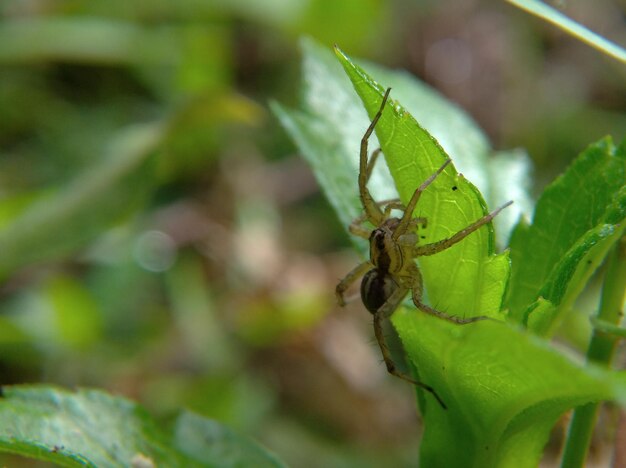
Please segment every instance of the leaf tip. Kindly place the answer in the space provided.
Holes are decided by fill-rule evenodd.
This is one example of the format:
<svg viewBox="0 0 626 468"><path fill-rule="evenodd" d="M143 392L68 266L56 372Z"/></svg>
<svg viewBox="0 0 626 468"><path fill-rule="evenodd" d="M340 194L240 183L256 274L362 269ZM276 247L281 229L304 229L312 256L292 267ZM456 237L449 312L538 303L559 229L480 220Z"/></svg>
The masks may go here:
<svg viewBox="0 0 626 468"><path fill-rule="evenodd" d="M342 61L347 61L349 60L347 56L339 46L335 43L333 47L334 52L337 57Z"/></svg>

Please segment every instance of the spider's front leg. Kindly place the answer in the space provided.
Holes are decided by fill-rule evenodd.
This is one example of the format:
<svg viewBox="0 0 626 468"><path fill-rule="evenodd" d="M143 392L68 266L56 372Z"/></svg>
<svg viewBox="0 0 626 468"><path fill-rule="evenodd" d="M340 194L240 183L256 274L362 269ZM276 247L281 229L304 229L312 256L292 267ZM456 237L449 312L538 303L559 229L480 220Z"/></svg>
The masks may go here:
<svg viewBox="0 0 626 468"><path fill-rule="evenodd" d="M373 198L367 187L367 183L371 174L374 164L380 152L376 150L372 156L372 160L368 162L368 141L381 117L389 95L391 88L388 87L382 101L381 106L371 122L361 140L360 148L359 167L359 174L358 179L359 193L366 217L366 219L376 226L380 225L384 220L384 215L380 208Z"/></svg>
<svg viewBox="0 0 626 468"><path fill-rule="evenodd" d="M433 388L425 383L421 382L398 370L394 362L389 349L387 345L383 327L383 322L386 318L390 317L399 306L408 291L406 288L398 287L387 299L383 305L373 315L373 320L375 336L382 354L387 370L391 374L415 385L432 394L433 396L444 409L447 409L446 405Z"/></svg>
<svg viewBox="0 0 626 468"><path fill-rule="evenodd" d="M413 212L422 193L451 162L451 160L447 159L438 170L419 186L414 192L405 209L400 223L394 233L394 239L397 239L408 231L413 222ZM423 220L425 218L416 218L419 220Z"/></svg>

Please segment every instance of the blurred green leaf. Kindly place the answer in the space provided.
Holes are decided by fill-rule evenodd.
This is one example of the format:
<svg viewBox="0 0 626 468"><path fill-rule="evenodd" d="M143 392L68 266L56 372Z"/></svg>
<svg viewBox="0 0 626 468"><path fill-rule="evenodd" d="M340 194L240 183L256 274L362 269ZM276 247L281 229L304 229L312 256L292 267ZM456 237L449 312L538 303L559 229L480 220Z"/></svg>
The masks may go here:
<svg viewBox="0 0 626 468"><path fill-rule="evenodd" d="M156 463L172 466L191 466L188 459L168 446L168 440L146 413L128 400L111 396L99 391L82 390L73 393L48 387L4 387L4 397L0 401L0 449L33 458L54 462L62 466L119 467L130 466L136 457L147 457Z"/></svg>
<svg viewBox="0 0 626 468"><path fill-rule="evenodd" d="M199 416L189 412L183 412L177 421L174 436L176 445L185 455L199 462L212 461L211 465L217 468L240 467L245 466L263 468L274 467L278 468L285 466L272 455L251 441L245 439L229 429L214 421Z"/></svg>
<svg viewBox="0 0 626 468"><path fill-rule="evenodd" d="M51 60L74 60L86 63L118 63L173 64L180 60L181 53L177 48L177 42L171 33L172 29L149 30L132 23L93 17L89 18L53 17L35 17L6 21L0 24L0 63L30 63Z"/></svg>
<svg viewBox="0 0 626 468"><path fill-rule="evenodd" d="M575 37L606 54L626 64L626 50L602 37L564 15L550 6L538 0L506 0L510 3L553 24Z"/></svg>
<svg viewBox="0 0 626 468"><path fill-rule="evenodd" d="M29 339L28 335L17 325L8 318L4 316L0 316L0 345L8 345L28 343Z"/></svg>
<svg viewBox="0 0 626 468"><path fill-rule="evenodd" d="M291 29L298 34L310 34L325 44L339 43L351 48L364 51L372 44L376 44L376 35L372 35L373 29L382 35L388 26L391 13L387 2L380 0L345 0L341 1L329 0L315 0L306 2L300 2L294 1L293 3L304 3L307 8L297 22L293 23Z"/></svg>
<svg viewBox="0 0 626 468"><path fill-rule="evenodd" d="M547 333L552 329L559 311L566 310L603 259L611 245L622 235L625 227L623 221L626 216L626 144L617 147L607 138L589 147L579 156L565 173L546 188L537 203L532 225L521 224L516 230L511 243L511 255L513 264L508 305L515 320L526 323L539 333ZM534 318L535 300L550 301L555 308L549 313L543 307L540 321L538 316Z"/></svg>
<svg viewBox="0 0 626 468"><path fill-rule="evenodd" d="M284 127L298 146L301 152L311 166L329 201L335 210L342 224L347 225L360 214L361 209L356 186L356 176L358 165L358 147L360 139L368 124L367 116L343 71L333 55L327 50L310 40L302 40L303 56L303 95L302 110L287 109L273 101L272 107ZM371 182L372 192L380 198L391 198L397 195L390 177L379 164L375 169ZM365 243L361 242L362 251L365 252Z"/></svg>
<svg viewBox="0 0 626 468"><path fill-rule="evenodd" d="M39 387L5 387L3 397L0 401L0 450L55 463L61 466L120 467L136 466L201 467L227 467L244 466L281 467L281 463L254 443L236 434L215 422L187 412L182 414L176 423L173 439L142 409L130 401L109 395L101 391L85 390L71 392L43 386Z"/></svg>
<svg viewBox="0 0 626 468"><path fill-rule="evenodd" d="M99 342L103 326L101 313L94 298L83 284L68 276L60 275L50 279L45 286L45 292L50 300L60 341L73 349L83 349Z"/></svg>
<svg viewBox="0 0 626 468"><path fill-rule="evenodd" d="M165 140L163 146L166 157L160 158L158 170L160 179L169 181L178 177L193 175L207 167L208 162L219 154L220 145L223 144L229 127L234 125L259 126L266 116L263 108L255 102L237 93L230 92L217 94L197 94L183 103L174 115Z"/></svg>
<svg viewBox="0 0 626 468"><path fill-rule="evenodd" d="M197 257L190 256L182 256L165 275L168 297L171 307L174 321L182 335L182 339L194 357L200 360L212 371L234 368L240 360L238 349L230 340L216 309L213 298L207 289L207 280L202 264Z"/></svg>
<svg viewBox="0 0 626 468"><path fill-rule="evenodd" d="M33 191L26 193L22 193L9 196L0 199L0 230L9 224L28 208L31 204L41 197L41 198L51 195L48 193L40 193Z"/></svg>
<svg viewBox="0 0 626 468"><path fill-rule="evenodd" d="M145 165L164 132L163 126L158 123L141 126L134 126L121 131L111 143L101 163L90 168L56 194L39 200L0 230L0 278L4 278L23 266L36 262L58 258L83 245L130 211L144 199L153 182L151 172Z"/></svg>
<svg viewBox="0 0 626 468"><path fill-rule="evenodd" d="M174 26L147 26L140 23L93 16L80 16L68 17L43 16L9 20L0 24L0 63L9 65L54 62L98 65L135 66L146 82L166 99L179 94L192 94L209 90L221 90L232 81L231 70L230 38L225 28L218 23L205 23L201 26L186 24Z"/></svg>

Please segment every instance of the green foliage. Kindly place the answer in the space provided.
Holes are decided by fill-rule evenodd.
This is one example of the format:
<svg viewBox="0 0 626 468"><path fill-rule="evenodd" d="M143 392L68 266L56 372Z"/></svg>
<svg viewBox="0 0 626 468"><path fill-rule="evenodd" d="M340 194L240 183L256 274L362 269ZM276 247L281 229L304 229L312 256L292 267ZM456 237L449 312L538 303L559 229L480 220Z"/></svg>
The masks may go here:
<svg viewBox="0 0 626 468"><path fill-rule="evenodd" d="M509 284L508 254L494 255L493 230L485 229L460 243L458 247L419 261L424 276L430 304L442 310L462 316L487 314L498 318L507 285L512 306L511 324L488 320L461 327L403 307L391 317L409 358L422 380L433 386L449 407L444 411L430 396L419 395L426 428L421 446L421 463L425 466L530 466L537 465L550 431L559 416L572 407L598 400L626 401L626 388L611 371L581 366L519 326L525 319L518 311L537 299L536 308L546 313L569 297L573 298L624 230L623 187L625 182L623 152L605 139L584 152L566 173L549 188L540 201L531 227L522 222L514 233L511 256L515 273ZM340 219L346 223L359 212L356 184L357 146L368 121L348 94L346 80L331 63L331 54L309 42L305 42L303 111L288 110L275 104L275 110L311 165ZM375 130L397 191L405 203L418 185L434 172L447 157L446 151L396 100L391 100ZM415 214L429 218L425 244L446 237L483 215L487 208L478 190L450 166L424 194ZM338 50L338 57L370 117L378 110L385 87L392 85L392 98L411 93L411 85L404 75L381 71L364 63L362 68ZM447 139L469 139L478 134L467 124L466 133L450 125ZM441 121L440 131L445 132L446 112L459 112L444 106L430 118ZM382 198L382 175L372 184L376 198ZM414 96L433 95L416 85ZM341 140L350 133L353 142ZM544 298L536 291L549 292Z"/></svg>
<svg viewBox="0 0 626 468"><path fill-rule="evenodd" d="M416 366L422 379L435 387L450 409L444 411L433 402L428 402L424 411L425 429L421 447L421 462L426 466L457 466L532 467L537 465L550 431L558 418L568 409L592 401L616 399L626 403L626 388L614 375L596 368L584 368L562 355L546 343L515 327L495 322L481 322L471 326L457 327L409 309L404 309L393 315L393 322L401 337L409 358Z"/></svg>
<svg viewBox="0 0 626 468"><path fill-rule="evenodd" d="M64 0L51 2L0 1L0 366L4 384L42 380L69 388L98 387L133 396L147 408L100 391L65 391L53 386L5 386L0 402L0 466L32 466L32 458L69 466L281 466L274 457L226 427L256 436L294 466L416 466L416 427L409 388L366 367L377 355L352 351L351 334L363 331L333 315L332 290L342 256L311 253L335 251L349 222L361 213L356 188L358 143L385 86L392 86L393 107L389 106L370 147L383 146L387 160L378 163L371 185L377 198L405 197L449 155L454 161L416 208L431 221L422 241L436 240L511 198L516 202L486 227L454 249L422 262L430 303L462 316L486 313L502 321L508 300L515 322L537 334L549 335L569 311L571 303L622 231L619 185L624 151L606 139L595 144L577 177L595 180L572 197L575 180L559 186L553 204L571 198L588 210L590 200L602 200L592 218L550 225L539 207L533 223L519 223L511 252L497 255L521 214L530 214L529 159L523 149L494 152L485 134L463 110L408 74L334 55L311 40L305 41L303 100L300 110L271 105L309 162L341 222L334 222L332 210L309 193L313 188L286 135L264 110L268 95L287 103L295 93L295 38L307 34L327 45L338 43L348 51L416 70L479 118L502 145L531 147L539 178L564 165L579 148L609 132L623 135L626 118L613 104L625 89L612 61L595 62L558 44L570 38L546 37L526 15L503 15L500 6L460 10L454 2L384 2L380 0L190 0L149 2ZM463 462L505 465L524 449L529 463L539 454L556 414L579 401L623 398L622 386L606 370L582 369L525 331L498 320L455 328L405 307L393 316L414 368L443 395L451 410L443 414L428 395L418 394L427 425L422 452L423 465ZM520 272L543 260L548 271L525 285ZM472 66L463 83L446 67L462 63ZM619 332L617 318L600 315L601 330ZM608 311L626 287L615 276ZM524 252L530 245L557 256L539 259ZM527 233L559 237L560 241L539 245ZM601 19L611 12L610 4L590 9ZM493 28L488 36L473 33L487 20ZM551 98L537 100L529 113L528 96L542 93ZM610 186L594 191L604 175ZM357 248L365 255L366 242L356 239ZM462 47L440 54L451 42Z"/></svg>
<svg viewBox="0 0 626 468"><path fill-rule="evenodd" d="M57 259L81 246L134 210L144 201L152 186L154 175L149 159L156 145L161 140L163 129L159 124L124 130L112 141L102 162L85 171L66 187L58 189L56 193L44 195L19 212L14 213L10 223L0 230L0 248L4 254L0 257L0 279L5 278L16 270L31 263Z"/></svg>
<svg viewBox="0 0 626 468"><path fill-rule="evenodd" d="M139 406L127 400L94 390L81 390L73 392L46 387L5 387L0 403L0 449L41 460L51 461L60 466L118 467L139 466L198 467L228 467L243 466L276 467L282 466L274 457L255 444L217 423L189 412L183 412L177 419L172 433L166 431Z"/></svg>
<svg viewBox="0 0 626 468"><path fill-rule="evenodd" d="M538 333L547 334L558 322L559 314L566 313L590 276L601 263L610 247L623 235L625 226L623 221L626 216L626 149L624 145L616 148L608 138L588 147L574 162L563 175L546 188L537 203L532 225L519 224L511 242L511 254L513 266L508 304L514 320L528 324L529 328Z"/></svg>

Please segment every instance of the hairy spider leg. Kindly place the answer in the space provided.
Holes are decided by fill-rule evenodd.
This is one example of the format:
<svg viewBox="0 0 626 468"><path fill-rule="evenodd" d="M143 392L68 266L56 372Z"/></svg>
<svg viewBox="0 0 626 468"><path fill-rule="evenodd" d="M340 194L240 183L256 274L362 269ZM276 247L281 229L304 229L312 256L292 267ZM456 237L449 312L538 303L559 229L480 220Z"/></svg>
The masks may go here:
<svg viewBox="0 0 626 468"><path fill-rule="evenodd" d="M436 392L433 387L421 382L402 372L397 369L392 357L385 338L383 327L383 321L393 314L408 292L408 289L400 286L394 292L373 316L373 320L375 336L382 354L387 370L391 374L415 385L432 394L444 410L448 408Z"/></svg>
<svg viewBox="0 0 626 468"><path fill-rule="evenodd" d="M368 141L375 128L378 121L381 117L389 95L391 88L387 88L380 107L362 138L360 146L359 171L358 181L360 198L367 218L373 225L378 226L385 220L384 215L377 203L374 200L367 187L367 183L371 169L368 172Z"/></svg>
<svg viewBox="0 0 626 468"><path fill-rule="evenodd" d="M366 183L368 182L371 176L373 169L378 158L381 153L381 148L377 148L379 149L374 150L370 156L369 159L367 166L367 172Z"/></svg>
<svg viewBox="0 0 626 468"><path fill-rule="evenodd" d="M336 295L338 303L341 307L345 306L347 302L346 302L344 294L349 287L371 269L374 268L372 264L369 260L359 264L354 268L340 281L336 287Z"/></svg>
<svg viewBox="0 0 626 468"><path fill-rule="evenodd" d="M413 194L406 208L398 198L376 202L375 203L379 208L383 207L383 219L388 219L391 215L391 211L395 209L402 210L404 213L400 224L394 234L394 239L397 239L406 232L419 225L426 227L427 219L422 217L416 218L411 217L421 194L445 168L452 160L447 159L441 167L417 188ZM371 231L363 227L363 223L370 220L369 214L366 212L351 222L348 230L353 234L363 238L368 239ZM381 151L380 148L373 152L367 165L367 174L365 182L367 185L375 163Z"/></svg>
<svg viewBox="0 0 626 468"><path fill-rule="evenodd" d="M421 272L417 266L414 263L413 265L409 265L407 269L410 274L411 282L410 286L407 286L411 289L413 304L421 311L453 323L461 325L471 323L489 318L485 316L477 316L468 318L464 318L448 314L431 307L422 302L423 288L423 278Z"/></svg>
<svg viewBox="0 0 626 468"><path fill-rule="evenodd" d="M372 230L364 227L363 225L368 221L367 213L363 213L362 215L352 221L348 228L349 232L357 236L368 240ZM404 205L401 203L399 199L390 199L377 202L378 206L383 209L383 215L385 219L390 217L392 210L396 209L404 211L405 209ZM416 226L420 224L425 227L427 222L426 218L413 218L417 221Z"/></svg>
<svg viewBox="0 0 626 468"><path fill-rule="evenodd" d="M510 205L512 202L511 200L497 209L481 218L471 225L450 237L434 243L413 247L412 251L413 257L432 255L447 249L457 243L482 226L490 221L503 209ZM423 288L423 278L419 269L413 264L408 267L412 281L411 289L413 302L418 309L424 312L457 324L466 324L489 318L485 316L480 316L465 318L454 316L430 307L422 302Z"/></svg>
<svg viewBox="0 0 626 468"><path fill-rule="evenodd" d="M452 161L448 158L441 167L418 187L417 187L405 209L403 216L399 224L393 234L393 238L397 240L402 235L407 231L416 205L420 197L423 192L447 166Z"/></svg>
<svg viewBox="0 0 626 468"><path fill-rule="evenodd" d="M432 255L447 249L453 245L459 242L472 233L490 221L501 211L512 204L513 202L509 201L487 215L484 216L469 226L461 230L452 236L433 243L413 247L413 257L426 256Z"/></svg>
<svg viewBox="0 0 626 468"><path fill-rule="evenodd" d="M358 218L354 219L348 227L349 232L359 237L369 239L372 230L364 227L364 224L369 221L367 213L362 213ZM397 209L403 210L404 206L398 198L376 202L379 208L383 208L383 215L385 218L389 217L392 210Z"/></svg>
<svg viewBox="0 0 626 468"><path fill-rule="evenodd" d="M441 167L416 189L408 205L405 207L398 198L376 202L376 206L384 208L383 217L388 220L393 209L405 211L399 225L394 232L394 238L396 240L407 232L421 224L425 228L428 219L420 217L414 219L412 215L416 205L422 193L449 164L452 161L448 158ZM363 224L368 220L368 214L365 213L354 220L349 227L349 231L353 234L368 239L371 232L370 230L363 228ZM368 180L372 169L368 166ZM378 150L373 154L379 154ZM374 162L371 158L370 163Z"/></svg>

